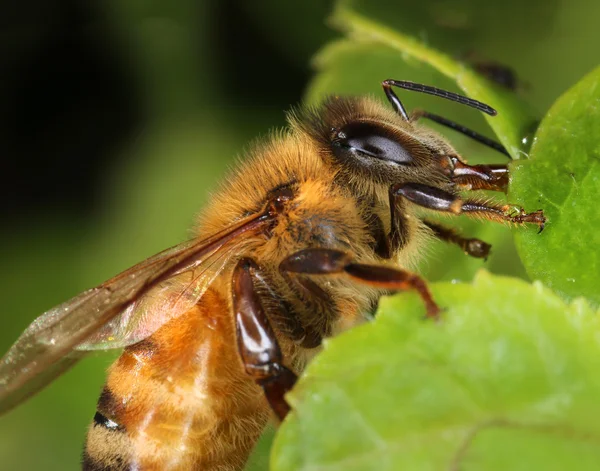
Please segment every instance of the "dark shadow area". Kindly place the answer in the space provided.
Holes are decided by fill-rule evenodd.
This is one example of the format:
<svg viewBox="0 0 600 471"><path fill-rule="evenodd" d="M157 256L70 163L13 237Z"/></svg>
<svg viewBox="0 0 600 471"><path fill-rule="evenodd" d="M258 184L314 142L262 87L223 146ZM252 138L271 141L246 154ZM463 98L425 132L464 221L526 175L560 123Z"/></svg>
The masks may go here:
<svg viewBox="0 0 600 471"><path fill-rule="evenodd" d="M143 126L145 117L144 98L136 73L101 3L71 0L33 1L10 4L5 0L0 7L0 115L0 152L2 163L0 178L1 217L5 223L35 217L50 208L80 216L94 211L98 189L104 176L104 171L119 154L118 149L135 137ZM241 0L227 0L210 4L210 31L198 31L198 41L208 41L213 61L211 75L217 79L219 91L211 95L220 101L212 105L240 109L239 121L249 118L244 113L251 109L273 110L275 121L283 122L283 111L299 101L309 74L309 68L300 66L269 40L241 5Z"/></svg>
<svg viewBox="0 0 600 471"><path fill-rule="evenodd" d="M73 0L56 0L45 2L37 0L4 5L0 33L3 38L0 53L0 152L3 170L0 179L1 216L3 220L33 215L47 207L60 206L68 211L84 213L94 206L95 189L102 176L102 166L116 155L115 151L140 123L143 117L141 102L137 95L134 81L126 60L119 52L118 42L93 3Z"/></svg>

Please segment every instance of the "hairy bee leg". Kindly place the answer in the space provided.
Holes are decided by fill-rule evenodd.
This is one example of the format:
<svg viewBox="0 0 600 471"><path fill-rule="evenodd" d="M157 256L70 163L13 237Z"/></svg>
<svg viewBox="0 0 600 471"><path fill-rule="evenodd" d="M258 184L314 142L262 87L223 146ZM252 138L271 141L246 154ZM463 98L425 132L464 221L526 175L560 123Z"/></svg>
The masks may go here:
<svg viewBox="0 0 600 471"><path fill-rule="evenodd" d="M390 189L389 194L389 202L391 214L391 229L388 235L389 256L385 258L391 258L392 254L405 245L409 236L409 225L407 224L404 209L403 197L396 192Z"/></svg>
<svg viewBox="0 0 600 471"><path fill-rule="evenodd" d="M404 196L396 191L392 188L390 192L391 224L391 231L388 235L388 245L390 250L384 254L379 255L388 255L383 257L389 259L393 253L405 244L408 236L408 226L405 221L402 200ZM456 244L468 255L478 258L486 258L491 247L490 245L478 239L472 238L463 238L454 230L426 220L425 224L429 226L437 237L447 242Z"/></svg>
<svg viewBox="0 0 600 471"><path fill-rule="evenodd" d="M238 350L246 371L264 391L266 397L272 409L280 420L284 419L290 408L284 397L285 393L291 389L297 380L297 376L290 370L283 365L282 353L273 329L267 317L253 283L253 274L258 271L258 266L252 259L242 258L234 269L232 286L233 290L233 305L235 318Z"/></svg>
<svg viewBox="0 0 600 471"><path fill-rule="evenodd" d="M482 258L487 259L491 248L491 245L477 238L466 238L461 236L455 229L447 227L431 221L425 220L424 222L433 232L436 237L443 241L457 245L462 249L464 253L475 258Z"/></svg>
<svg viewBox="0 0 600 471"><path fill-rule="evenodd" d="M353 262L352 256L342 251L322 248L314 248L302 250L293 254L282 261L280 265L280 270L298 274L309 275L344 274L359 282L375 287L391 290L402 290L413 289L417 291L426 306L427 317L439 319L440 309L434 301L424 280L415 274L406 271L385 266L362 264Z"/></svg>
<svg viewBox="0 0 600 471"><path fill-rule="evenodd" d="M525 212L523 208L513 205L496 205L476 200L463 200L459 197L443 190L416 183L408 183L394 186L392 190L413 203L428 209L457 214L464 214L481 217L497 222L511 222L517 224L530 223L538 225L540 233L543 229L546 220L541 209L531 213Z"/></svg>
<svg viewBox="0 0 600 471"><path fill-rule="evenodd" d="M286 336L295 342L301 342L306 336L306 332L296 316L291 315L287 315L291 310L289 305L285 299L276 292L271 283L261 271L253 270L252 274L254 290L260 293L260 299L267 316L281 331L285 332ZM264 299L271 299L270 306L265 306ZM270 312L271 310L277 312Z"/></svg>
<svg viewBox="0 0 600 471"><path fill-rule="evenodd" d="M377 255L384 259L390 259L393 254L393 247L391 235L392 234L386 233L382 219L377 214L371 213L366 215L365 221L368 227L370 234L373 238L372 249ZM390 208L394 208L392 200L390 198ZM390 227L394 227L394 221ZM393 213L391 218L394 218Z"/></svg>
<svg viewBox="0 0 600 471"><path fill-rule="evenodd" d="M252 270L254 288L258 293L267 316L284 336L304 348L314 348L318 346L322 343L322 337L321 333L311 326L304 326L291 304L282 296L277 292L271 281L262 270ZM317 286L309 283L303 283L299 286L313 296L326 296L325 302L330 306L332 303L330 296ZM320 291L313 289L317 287ZM312 280L304 280L309 282Z"/></svg>

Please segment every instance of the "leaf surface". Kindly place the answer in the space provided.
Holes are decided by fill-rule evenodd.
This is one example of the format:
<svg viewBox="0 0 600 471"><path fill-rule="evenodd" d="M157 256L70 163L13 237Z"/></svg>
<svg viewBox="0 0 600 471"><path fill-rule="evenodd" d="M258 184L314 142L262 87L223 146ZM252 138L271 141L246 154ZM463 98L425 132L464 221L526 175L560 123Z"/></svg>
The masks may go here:
<svg viewBox="0 0 600 471"><path fill-rule="evenodd" d="M517 249L531 278L540 280L567 299L577 296L585 296L596 304L600 304L600 285L597 277L600 272L600 212L597 205L600 200L600 68L597 68L559 98L543 120L536 135L530 159L513 163L511 171L510 198L531 209L543 209L548 220L544 231L539 236L533 231L515 231Z"/></svg>
<svg viewBox="0 0 600 471"><path fill-rule="evenodd" d="M423 320L424 308L415 294L409 293L382 299L376 320L327 342L323 353L316 357L288 398L294 408L277 435L271 459L272 471L413 470L531 470L596 469L600 458L600 378L597 373L600 354L600 317L581 298L569 305L541 284L494 276L482 270L471 284L438 283L432 286L435 299L445 308L442 323Z"/></svg>

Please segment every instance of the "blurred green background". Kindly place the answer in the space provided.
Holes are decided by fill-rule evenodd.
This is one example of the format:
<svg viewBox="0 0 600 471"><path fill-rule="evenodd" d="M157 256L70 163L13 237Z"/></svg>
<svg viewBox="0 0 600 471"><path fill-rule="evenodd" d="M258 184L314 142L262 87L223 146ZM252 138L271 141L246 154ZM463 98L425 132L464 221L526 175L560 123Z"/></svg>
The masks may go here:
<svg viewBox="0 0 600 471"><path fill-rule="evenodd" d="M185 239L199 209L247 142L285 124L283 111L300 101L313 74L309 60L319 48L340 35L325 25L331 1L277 2L162 0L96 1L58 0L11 2L0 4L0 189L2 218L0 291L2 302L0 350L4 352L38 314L150 255ZM505 1L495 5L467 0L399 2L380 10L382 16L399 18L404 30L454 56L504 63L516 70L521 82L517 92L542 116L554 99L599 62L600 31L597 27L600 4L589 0ZM77 470L86 427L92 418L106 368L115 355L93 355L29 402L0 419L0 470ZM424 81L451 89L454 85L429 68L382 49L364 52L360 62L342 67L357 80L356 88L339 92L362 91L367 79L372 93L378 93L380 80L387 78ZM508 230L471 223L462 225L495 244L495 254L484 266L497 273L524 276ZM436 245L423 269L430 279L468 278L484 262L467 259L455 249ZM409 107L421 105L490 134L483 120L471 110L441 105L427 97L406 97ZM471 161L490 159L500 162L504 159L449 132L448 136ZM368 58L374 55L391 58L385 71ZM256 454L253 469L267 469L264 452Z"/></svg>

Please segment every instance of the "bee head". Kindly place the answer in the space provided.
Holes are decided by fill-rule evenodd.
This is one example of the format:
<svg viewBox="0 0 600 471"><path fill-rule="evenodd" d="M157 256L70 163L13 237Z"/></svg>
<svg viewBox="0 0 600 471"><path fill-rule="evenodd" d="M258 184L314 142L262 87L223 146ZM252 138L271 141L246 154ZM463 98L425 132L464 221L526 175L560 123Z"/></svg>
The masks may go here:
<svg viewBox="0 0 600 471"><path fill-rule="evenodd" d="M366 180L373 184L389 185L408 181L444 187L450 183L449 177L452 160L457 154L450 144L438 134L405 120L391 109L378 101L370 98L352 98L330 97L318 108L311 108L292 115L292 125L308 134L315 144L322 159L329 165L333 166L340 181L349 183Z"/></svg>

